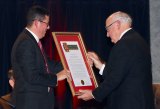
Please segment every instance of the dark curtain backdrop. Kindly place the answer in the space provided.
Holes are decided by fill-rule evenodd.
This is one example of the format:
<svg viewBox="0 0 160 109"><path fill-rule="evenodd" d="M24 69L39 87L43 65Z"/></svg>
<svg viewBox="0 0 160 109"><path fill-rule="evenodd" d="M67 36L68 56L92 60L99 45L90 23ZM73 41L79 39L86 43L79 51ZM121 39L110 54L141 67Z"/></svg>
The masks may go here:
<svg viewBox="0 0 160 109"><path fill-rule="evenodd" d="M25 19L26 13L29 7L35 4L41 5L46 8L50 11L50 29L47 33L45 38L43 40L43 44L47 52L51 59L55 59L59 60L59 56L55 47L51 32L56 31L80 32L81 32L87 51L93 51L97 52L100 57L104 60L107 61L110 50L113 45L110 41L110 39L106 37L105 24L105 20L107 16L116 11L123 11L128 13L132 16L133 20L133 28L138 31L149 44L150 40L149 23L149 0L1 0L0 3L0 62L0 96L4 95L12 90L11 89L8 84L7 71L11 66L10 59L11 49L14 42L18 34L24 29L25 25ZM79 103L83 101L77 101L75 97L74 100L71 100L71 96L70 91L66 82L64 80L59 84L63 87L59 87L56 89L59 96L57 97L59 108L65 109L61 104L65 103L70 105L66 106L71 109L70 104L72 104L74 109L79 105L82 107L85 107ZM96 79L100 80L98 74ZM82 103L86 105L90 103ZM61 100L66 98L68 100ZM73 103L69 101L74 101Z"/></svg>

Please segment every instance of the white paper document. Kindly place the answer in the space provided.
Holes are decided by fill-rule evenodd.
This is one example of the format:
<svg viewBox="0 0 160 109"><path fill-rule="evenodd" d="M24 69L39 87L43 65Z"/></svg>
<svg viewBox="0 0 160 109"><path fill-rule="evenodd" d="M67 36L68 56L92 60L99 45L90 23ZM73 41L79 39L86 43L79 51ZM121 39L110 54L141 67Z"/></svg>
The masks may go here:
<svg viewBox="0 0 160 109"><path fill-rule="evenodd" d="M66 60L68 64L69 69L71 73L73 81L75 86L90 86L92 85L91 81L86 65L80 49L79 45L77 41L60 41L61 46L65 56Z"/></svg>

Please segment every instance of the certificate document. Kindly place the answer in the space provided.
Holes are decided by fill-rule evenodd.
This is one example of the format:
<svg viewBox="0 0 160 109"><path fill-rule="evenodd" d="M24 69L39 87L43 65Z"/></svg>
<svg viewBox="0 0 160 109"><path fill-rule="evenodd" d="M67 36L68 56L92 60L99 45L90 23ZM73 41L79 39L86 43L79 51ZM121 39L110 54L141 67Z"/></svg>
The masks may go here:
<svg viewBox="0 0 160 109"><path fill-rule="evenodd" d="M88 65L87 61L86 50L84 46L83 41L81 37L80 33L67 32L53 32L53 37L56 44L57 49L61 59L63 65L66 69L70 70L71 74L72 81L69 82L70 87L73 95L74 96L79 89L91 89L91 90L97 87L97 83L92 69L90 65Z"/></svg>
<svg viewBox="0 0 160 109"><path fill-rule="evenodd" d="M73 78L74 85L77 86L90 86L92 85L88 71L84 60L78 44L76 41L62 41L60 42L63 49L63 51L65 55L66 61L67 59L68 67L70 68L71 74ZM64 48L67 47L67 50Z"/></svg>

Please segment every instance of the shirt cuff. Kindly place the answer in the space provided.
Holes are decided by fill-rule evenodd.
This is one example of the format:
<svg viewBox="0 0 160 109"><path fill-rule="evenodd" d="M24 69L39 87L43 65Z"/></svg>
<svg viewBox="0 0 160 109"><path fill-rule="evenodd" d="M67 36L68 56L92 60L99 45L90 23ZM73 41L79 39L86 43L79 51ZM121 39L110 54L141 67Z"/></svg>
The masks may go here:
<svg viewBox="0 0 160 109"><path fill-rule="evenodd" d="M103 64L99 72L100 75L103 75L103 71L105 67L105 64Z"/></svg>

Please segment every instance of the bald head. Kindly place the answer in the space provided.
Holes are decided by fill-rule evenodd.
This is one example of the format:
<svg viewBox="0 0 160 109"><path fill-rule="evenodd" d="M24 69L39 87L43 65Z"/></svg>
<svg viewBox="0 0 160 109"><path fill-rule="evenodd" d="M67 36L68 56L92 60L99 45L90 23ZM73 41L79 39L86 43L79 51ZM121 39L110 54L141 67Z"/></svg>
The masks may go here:
<svg viewBox="0 0 160 109"><path fill-rule="evenodd" d="M117 21L117 20L121 22L123 24L125 24L129 26L130 28L132 25L132 18L126 13L119 11L117 12L116 12L109 16L106 21L108 20Z"/></svg>
<svg viewBox="0 0 160 109"><path fill-rule="evenodd" d="M107 36L110 37L112 42L115 43L120 39L120 35L126 30L130 28L131 28L132 24L132 18L127 14L123 12L119 11L117 12L116 12L110 15L106 20L106 24Z"/></svg>

